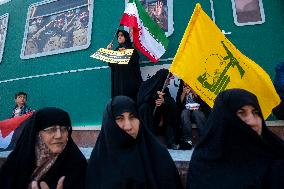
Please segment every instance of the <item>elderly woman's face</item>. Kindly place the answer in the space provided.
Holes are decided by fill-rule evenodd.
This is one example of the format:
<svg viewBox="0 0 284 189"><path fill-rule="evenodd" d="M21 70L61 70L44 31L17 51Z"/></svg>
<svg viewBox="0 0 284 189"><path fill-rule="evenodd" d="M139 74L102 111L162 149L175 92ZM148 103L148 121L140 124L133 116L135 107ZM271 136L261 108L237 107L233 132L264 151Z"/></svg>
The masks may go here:
<svg viewBox="0 0 284 189"><path fill-rule="evenodd" d="M125 131L128 134L134 138L136 138L138 134L140 122L132 113L128 112L124 112L124 113L120 115L115 117L115 120L119 127Z"/></svg>
<svg viewBox="0 0 284 189"><path fill-rule="evenodd" d="M262 120L257 109L250 105L246 105L242 107L236 113L238 117L248 125L259 135L261 135L262 131Z"/></svg>
<svg viewBox="0 0 284 189"><path fill-rule="evenodd" d="M57 154L61 153L64 149L66 145L68 138L68 128L64 126L55 125L50 127L49 127L39 132L41 140L46 144L49 149L53 154Z"/></svg>

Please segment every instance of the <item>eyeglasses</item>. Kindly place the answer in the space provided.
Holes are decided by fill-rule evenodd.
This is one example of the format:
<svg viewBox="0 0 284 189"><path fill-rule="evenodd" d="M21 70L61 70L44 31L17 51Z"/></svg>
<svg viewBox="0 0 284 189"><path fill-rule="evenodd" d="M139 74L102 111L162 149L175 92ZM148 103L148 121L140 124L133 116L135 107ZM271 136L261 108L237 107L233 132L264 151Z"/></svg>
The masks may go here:
<svg viewBox="0 0 284 189"><path fill-rule="evenodd" d="M70 127L62 126L58 127L60 126L52 126L54 127L49 127L45 129L41 130L44 132L48 134L55 134L57 131L59 129L61 133L65 133L69 131L70 129Z"/></svg>

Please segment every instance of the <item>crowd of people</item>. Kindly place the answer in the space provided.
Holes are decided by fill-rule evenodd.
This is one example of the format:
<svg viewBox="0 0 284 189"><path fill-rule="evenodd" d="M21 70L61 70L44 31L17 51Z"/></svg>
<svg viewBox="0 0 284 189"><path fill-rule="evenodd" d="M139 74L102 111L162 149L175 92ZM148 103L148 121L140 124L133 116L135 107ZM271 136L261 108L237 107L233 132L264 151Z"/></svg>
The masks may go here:
<svg viewBox="0 0 284 189"><path fill-rule="evenodd" d="M70 189L90 188L107 189L117 188L122 189L184 189L177 169L166 147L159 142L150 130L148 125L140 117L138 107L134 100L126 96L115 96L107 104L103 114L101 130L94 148L88 162L71 138L72 128L69 114L62 109L51 107L44 108L37 111L22 124L24 129L15 147L0 170L0 182L1 188L8 189L37 188ZM220 93L217 97L213 108L205 124L206 130L196 147L190 160L186 189L193 189L218 189L228 188L239 189L249 188L258 189L282 189L284 185L284 142L270 131L266 126L256 95L242 89L230 89Z"/></svg>
<svg viewBox="0 0 284 189"><path fill-rule="evenodd" d="M65 12L54 15L48 16L40 16L29 20L29 24L26 42L25 51L24 55L29 55L34 54L56 50L74 47L83 45L87 44L89 16L88 7L82 7L75 9L69 10Z"/></svg>
<svg viewBox="0 0 284 189"><path fill-rule="evenodd" d="M4 189L49 189L82 189L180 189L184 188L174 162L167 149L191 149L193 145L192 132L192 123L196 123L199 133L199 140L194 149L189 165L187 182L185 188L190 189L249 189L284 189L284 142L267 128L257 97L253 94L243 89L228 89L218 94L216 98L212 109L198 96L189 84L181 80L176 100L171 95L167 87L173 76L168 70L162 69L146 81L142 81L139 64L139 55L135 50L128 65L111 65L111 98L107 104L103 114L101 130L88 162L71 137L72 129L71 119L66 111L53 107L43 108L34 112L31 116L18 127L17 138L6 161L0 169L0 186ZM22 92L15 95L15 101L16 105L13 111L13 117L32 111L26 104L27 94ZM132 47L129 33L119 29L116 35L119 45L116 50L121 50ZM279 71L275 84L281 86L282 77ZM283 108L279 107L275 111L283 113ZM280 97L283 88L279 87ZM163 139L157 138L162 133ZM283 66L279 66L279 70L283 70ZM113 48L111 43L108 48Z"/></svg>

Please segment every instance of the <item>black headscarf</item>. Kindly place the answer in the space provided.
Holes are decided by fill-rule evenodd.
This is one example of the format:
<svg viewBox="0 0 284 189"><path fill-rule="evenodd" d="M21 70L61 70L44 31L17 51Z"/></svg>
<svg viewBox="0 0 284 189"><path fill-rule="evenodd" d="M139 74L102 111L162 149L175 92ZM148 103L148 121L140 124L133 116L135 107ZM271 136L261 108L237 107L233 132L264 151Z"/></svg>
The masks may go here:
<svg viewBox="0 0 284 189"><path fill-rule="evenodd" d="M146 102L146 103L154 101L156 99L152 99L158 97L157 95L157 91L161 91L162 89L169 72L167 69L160 69L160 70L156 72L156 74L142 83L139 89L137 100L137 104L140 105ZM167 91L168 93L168 88Z"/></svg>
<svg viewBox="0 0 284 189"><path fill-rule="evenodd" d="M60 177L65 176L64 185L64 189L79 189L84 188L85 170L86 170L87 162L85 158L71 138L71 133L72 131L70 118L67 112L57 108L49 107L37 111L29 118L24 123L24 129L19 139L15 148L8 157L0 171L0 186L4 189L27 189L32 180L31 181L31 176L36 167L36 161L35 150L36 140L40 130L42 130L53 125L57 125L69 127L68 141L63 151L60 153L55 162L45 175L39 181L45 181L51 189L55 188Z"/></svg>
<svg viewBox="0 0 284 189"><path fill-rule="evenodd" d="M140 127L137 138L135 139L129 135L116 124L115 119L115 115L119 115L124 112L130 112L136 116L137 112L135 105L135 102L128 97L122 96L117 96L107 104L103 117L102 127L97 141L90 158L87 171L86 188L89 189L143 189L147 188L152 189L168 189L182 188L181 181L174 163L169 154L167 149L160 145L156 139L151 134L140 121Z"/></svg>
<svg viewBox="0 0 284 189"><path fill-rule="evenodd" d="M283 141L271 132L265 124L258 101L255 95L243 89L230 89L219 94L215 100L215 104L207 122L208 132L201 140L194 151L191 160L189 168L187 184L187 189L228 189L259 189L263 188L268 189L284 187L283 179L284 157L284 148ZM262 133L261 137L236 115L237 110L246 105L251 105L258 111L262 121ZM273 174L279 171L278 175Z"/></svg>
<svg viewBox="0 0 284 189"><path fill-rule="evenodd" d="M117 96L120 95L124 95L129 97L136 101L137 93L142 80L139 61L139 55L136 49L133 48L132 45L129 33L126 31L122 30L118 30L116 34L117 38L118 37L118 33L122 33L125 38L125 42L119 45L116 49L117 51L119 48L134 49L133 53L130 59L128 64L114 64L108 63L111 68L111 97Z"/></svg>

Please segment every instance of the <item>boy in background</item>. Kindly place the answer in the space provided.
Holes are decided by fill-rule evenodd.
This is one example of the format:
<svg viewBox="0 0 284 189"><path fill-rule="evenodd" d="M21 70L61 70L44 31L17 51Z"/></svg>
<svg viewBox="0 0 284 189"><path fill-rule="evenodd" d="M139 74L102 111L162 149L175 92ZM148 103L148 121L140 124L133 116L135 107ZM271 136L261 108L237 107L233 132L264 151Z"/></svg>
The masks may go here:
<svg viewBox="0 0 284 189"><path fill-rule="evenodd" d="M27 93L23 92L19 92L17 93L16 93L14 98L15 100L15 106L13 110L11 118L18 116L21 116L28 113L34 111L28 107L26 103L27 103ZM15 148L17 141L19 138L24 128L24 127L20 125L20 126L15 129L11 139L11 141L7 148L4 150L12 150Z"/></svg>
<svg viewBox="0 0 284 189"><path fill-rule="evenodd" d="M15 94L15 106L13 110L11 118L12 117L19 116L23 115L32 111L32 109L31 109L26 105L27 99L27 94L24 92L19 92Z"/></svg>

